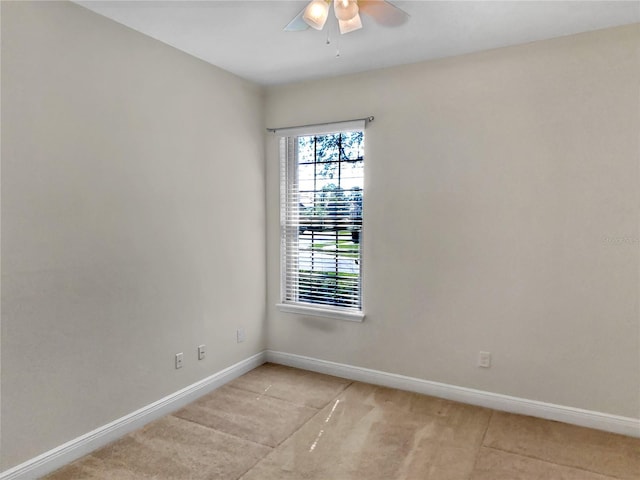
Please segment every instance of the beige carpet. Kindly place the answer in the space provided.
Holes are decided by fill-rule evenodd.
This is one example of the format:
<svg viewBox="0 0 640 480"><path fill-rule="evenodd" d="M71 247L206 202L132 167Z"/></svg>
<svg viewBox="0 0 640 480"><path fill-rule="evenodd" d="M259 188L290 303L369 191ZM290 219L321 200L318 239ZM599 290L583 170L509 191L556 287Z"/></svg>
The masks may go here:
<svg viewBox="0 0 640 480"><path fill-rule="evenodd" d="M640 480L640 439L632 438L544 420L498 412L417 394L374 386L272 364L265 364L173 414L154 422L114 443L83 458L46 477L50 480L216 480L221 479L264 480L296 479L341 480L408 479L413 480Z"/></svg>

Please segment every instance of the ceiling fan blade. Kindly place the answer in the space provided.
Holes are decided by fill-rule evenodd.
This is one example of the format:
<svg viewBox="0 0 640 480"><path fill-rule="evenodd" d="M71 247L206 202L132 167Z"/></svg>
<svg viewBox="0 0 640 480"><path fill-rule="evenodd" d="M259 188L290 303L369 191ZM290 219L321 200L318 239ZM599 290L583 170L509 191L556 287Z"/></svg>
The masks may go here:
<svg viewBox="0 0 640 480"><path fill-rule="evenodd" d="M401 9L390 3L385 0L360 0L358 4L361 12L373 18L380 25L392 27L398 26L403 24L409 19L409 14L405 12Z"/></svg>
<svg viewBox="0 0 640 480"><path fill-rule="evenodd" d="M309 25L304 21L303 17L306 7L284 27L284 31L303 31L308 29Z"/></svg>

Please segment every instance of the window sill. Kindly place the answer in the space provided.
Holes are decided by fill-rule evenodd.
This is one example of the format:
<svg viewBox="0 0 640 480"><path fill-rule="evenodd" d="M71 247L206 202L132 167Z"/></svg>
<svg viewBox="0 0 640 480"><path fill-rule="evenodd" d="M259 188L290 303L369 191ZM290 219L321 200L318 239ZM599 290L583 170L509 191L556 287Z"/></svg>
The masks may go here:
<svg viewBox="0 0 640 480"><path fill-rule="evenodd" d="M355 322L361 322L364 320L365 314L361 312L346 311L329 308L320 308L295 304L281 304L283 303L275 305L281 312L297 314L323 317Z"/></svg>

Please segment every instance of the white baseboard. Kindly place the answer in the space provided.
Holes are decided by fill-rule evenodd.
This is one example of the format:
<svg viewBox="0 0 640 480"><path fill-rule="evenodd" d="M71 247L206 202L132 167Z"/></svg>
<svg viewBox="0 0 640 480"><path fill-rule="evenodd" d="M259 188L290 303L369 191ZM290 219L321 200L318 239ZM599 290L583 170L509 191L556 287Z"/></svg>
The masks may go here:
<svg viewBox="0 0 640 480"><path fill-rule="evenodd" d="M640 438L640 419L625 417L515 397L446 384L338 363L276 351L266 350L266 360L270 362L368 383L405 390L498 410L537 417Z"/></svg>
<svg viewBox="0 0 640 480"><path fill-rule="evenodd" d="M640 419L625 417L536 401L435 382L287 353L268 350L259 353L153 403L12 468L0 473L0 480L34 480L55 470L143 426L184 406L262 364L266 361L373 384L410 391L508 412L533 416L640 438Z"/></svg>
<svg viewBox="0 0 640 480"><path fill-rule="evenodd" d="M83 435L12 468L0 473L0 480L34 480L55 470L127 434L192 402L201 396L208 393L264 363L266 358L265 352L261 352L210 376L123 417Z"/></svg>

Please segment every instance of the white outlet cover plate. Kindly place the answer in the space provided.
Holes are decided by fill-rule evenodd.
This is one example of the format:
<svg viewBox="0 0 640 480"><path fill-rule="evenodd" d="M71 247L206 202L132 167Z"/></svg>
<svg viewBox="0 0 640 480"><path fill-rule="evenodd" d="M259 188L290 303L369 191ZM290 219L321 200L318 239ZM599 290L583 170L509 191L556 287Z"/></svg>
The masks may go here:
<svg viewBox="0 0 640 480"><path fill-rule="evenodd" d="M484 368L490 368L491 366L491 354L490 352L486 352L480 351L482 352L479 352L478 362L478 366Z"/></svg>

